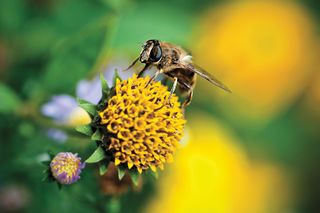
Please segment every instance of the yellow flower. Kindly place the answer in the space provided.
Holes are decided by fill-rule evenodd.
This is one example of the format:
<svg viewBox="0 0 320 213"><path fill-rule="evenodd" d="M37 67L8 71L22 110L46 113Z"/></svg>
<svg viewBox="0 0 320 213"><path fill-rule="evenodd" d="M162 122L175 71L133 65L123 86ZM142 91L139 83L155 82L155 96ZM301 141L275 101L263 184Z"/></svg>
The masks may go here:
<svg viewBox="0 0 320 213"><path fill-rule="evenodd" d="M242 116L246 119L251 118L255 121L259 120L265 121L283 110L298 97L307 85L311 72L314 68L315 48L315 38L314 27L308 13L296 3L289 1L237 1L222 6L208 12L201 21L194 49L198 64L202 65L206 70L211 71L232 89L233 94L229 95L219 92L213 94L215 98L219 98L217 102L225 112L232 117L240 120L238 116ZM200 85L210 86L206 82Z"/></svg>
<svg viewBox="0 0 320 213"><path fill-rule="evenodd" d="M286 206L285 199L279 196L286 196L284 192L288 188L287 181L282 176L282 171L275 166L252 166L246 154L233 137L220 125L204 116L197 114L197 119L190 121L190 141L188 145L178 151L175 157L175 162L168 168L159 181L158 189L158 193L152 200L150 204L145 210L145 212L159 213L157 212L182 213L211 212L220 213L251 213L280 212L279 209L283 210ZM269 212L264 208L268 206Z"/></svg>
<svg viewBox="0 0 320 213"><path fill-rule="evenodd" d="M149 77L143 78L139 78L135 75L124 81L117 80L114 91L115 93L108 101L106 108L102 110L99 114L101 118L101 124L105 126L107 131L110 136L110 141L108 141L107 149L113 152L115 165L123 164L127 164L129 169L135 166L141 174L143 170L150 169L155 171L158 167L162 169L164 163L172 161L173 154L183 134L183 130L185 122L178 98L174 93L169 104L168 100L170 93L167 88L160 83L152 81L147 85L150 79Z"/></svg>

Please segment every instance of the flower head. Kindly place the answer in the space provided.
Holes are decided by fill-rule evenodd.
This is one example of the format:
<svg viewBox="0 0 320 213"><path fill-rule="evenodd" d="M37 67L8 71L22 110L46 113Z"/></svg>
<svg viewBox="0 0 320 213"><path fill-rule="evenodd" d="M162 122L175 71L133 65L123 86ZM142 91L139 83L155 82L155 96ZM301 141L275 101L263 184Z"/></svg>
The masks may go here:
<svg viewBox="0 0 320 213"><path fill-rule="evenodd" d="M81 158L76 155L78 154L74 154L69 152L60 152L53 158L50 164L51 172L53 177L61 184L71 184L77 181L80 177L81 170L85 167L85 163L81 163Z"/></svg>
<svg viewBox="0 0 320 213"><path fill-rule="evenodd" d="M159 82L150 81L150 77L140 78L135 75L131 78L123 81L117 80L114 90L114 95L109 99L105 108L98 113L101 119L100 123L104 128L108 135L108 141L105 143L107 151L111 151L114 155L114 159L115 165L126 164L130 170L134 165L141 174L143 170L150 169L155 172L158 167L163 168L164 163L172 161L173 154L182 136L185 122L178 98L174 93L169 100L170 93L167 88Z"/></svg>

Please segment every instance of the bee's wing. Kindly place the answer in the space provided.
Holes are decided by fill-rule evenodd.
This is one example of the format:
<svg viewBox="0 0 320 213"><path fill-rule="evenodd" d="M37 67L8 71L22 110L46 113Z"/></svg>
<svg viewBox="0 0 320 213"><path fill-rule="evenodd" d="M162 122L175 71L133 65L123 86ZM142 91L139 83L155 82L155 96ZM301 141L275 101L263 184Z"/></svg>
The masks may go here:
<svg viewBox="0 0 320 213"><path fill-rule="evenodd" d="M232 91L225 85L220 81L217 79L211 74L206 71L200 67L194 64L185 64L184 66L190 71L191 71L197 74L203 78L207 80L211 83L220 88L226 91L231 93Z"/></svg>

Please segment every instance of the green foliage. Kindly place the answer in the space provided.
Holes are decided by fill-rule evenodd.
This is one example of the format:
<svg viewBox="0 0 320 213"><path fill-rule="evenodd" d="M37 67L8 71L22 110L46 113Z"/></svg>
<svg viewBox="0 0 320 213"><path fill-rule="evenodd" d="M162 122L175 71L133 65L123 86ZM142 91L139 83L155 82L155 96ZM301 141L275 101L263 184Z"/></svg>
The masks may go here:
<svg viewBox="0 0 320 213"><path fill-rule="evenodd" d="M104 159L105 158L105 154L103 149L99 146L92 154L85 162L88 163L96 163Z"/></svg>
<svg viewBox="0 0 320 213"><path fill-rule="evenodd" d="M96 105L93 104L85 100L79 99L78 97L77 101L79 104L79 106L89 113L91 116L95 116L97 114L97 110Z"/></svg>
<svg viewBox="0 0 320 213"><path fill-rule="evenodd" d="M0 101L1 99L0 108L0 113L11 113L16 111L21 104L21 101L15 92L5 85L1 83L0 84Z"/></svg>
<svg viewBox="0 0 320 213"><path fill-rule="evenodd" d="M133 168L129 170L129 174L131 178L131 179L135 186L137 186L139 182L139 179L140 175L137 169Z"/></svg>
<svg viewBox="0 0 320 213"><path fill-rule="evenodd" d="M113 81L113 84L116 85L116 81L118 80L122 81L121 76L120 78L118 70L115 70Z"/></svg>
<svg viewBox="0 0 320 213"><path fill-rule="evenodd" d="M109 160L104 159L104 160L100 162L99 169L99 173L100 175L104 175L108 170L108 166L110 162Z"/></svg>
<svg viewBox="0 0 320 213"><path fill-rule="evenodd" d="M93 134L91 137L91 140L96 141L101 141L102 139L102 134L100 130L98 128Z"/></svg>
<svg viewBox="0 0 320 213"><path fill-rule="evenodd" d="M100 79L102 88L102 92L104 95L108 95L110 91L110 87L108 86L107 82L102 73L100 75Z"/></svg>
<svg viewBox="0 0 320 213"><path fill-rule="evenodd" d="M117 167L118 171L118 176L119 180L123 180L122 179L124 176L126 172L126 168L127 170L126 166L122 165L118 165Z"/></svg>
<svg viewBox="0 0 320 213"><path fill-rule="evenodd" d="M88 125L82 125L75 128L78 132L88 136L91 136L93 134L93 130L92 129L91 124L86 124Z"/></svg>

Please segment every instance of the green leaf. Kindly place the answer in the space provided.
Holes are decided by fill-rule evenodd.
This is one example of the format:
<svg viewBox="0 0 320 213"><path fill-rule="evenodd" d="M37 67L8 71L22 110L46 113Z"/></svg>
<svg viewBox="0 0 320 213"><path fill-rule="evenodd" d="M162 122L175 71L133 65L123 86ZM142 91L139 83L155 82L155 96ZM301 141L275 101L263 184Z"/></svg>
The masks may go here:
<svg viewBox="0 0 320 213"><path fill-rule="evenodd" d="M19 98L15 92L5 85L1 83L0 84L0 101L1 99L0 108L0 112L3 113L11 113L15 111L20 106L21 102Z"/></svg>
<svg viewBox="0 0 320 213"><path fill-rule="evenodd" d="M105 94L109 94L110 90L110 88L107 83L106 79L105 79L103 74L101 72L100 77L100 78L102 89L102 93Z"/></svg>
<svg viewBox="0 0 320 213"><path fill-rule="evenodd" d="M138 184L140 175L138 171L136 170L138 169L133 168L135 169L130 169L129 172L131 179L136 187Z"/></svg>
<svg viewBox="0 0 320 213"><path fill-rule="evenodd" d="M105 154L103 149L99 146L93 153L85 162L88 163L95 163L100 161L105 158Z"/></svg>
<svg viewBox="0 0 320 213"><path fill-rule="evenodd" d="M86 124L88 125L82 125L75 128L75 130L85 135L90 136L93 134L92 128L90 124Z"/></svg>
<svg viewBox="0 0 320 213"><path fill-rule="evenodd" d="M123 180L122 179L124 176L126 171L126 167L122 165L119 165L118 168L118 176L119 180Z"/></svg>
<svg viewBox="0 0 320 213"><path fill-rule="evenodd" d="M91 140L96 141L101 141L102 139L102 134L98 128L92 136L91 135Z"/></svg>
<svg viewBox="0 0 320 213"><path fill-rule="evenodd" d="M109 160L106 160L102 161L99 167L99 173L100 175L104 175L108 170L108 166L110 162Z"/></svg>
<svg viewBox="0 0 320 213"><path fill-rule="evenodd" d="M113 79L113 84L115 87L117 79L119 79L121 81L122 80L121 77L120 77L117 69L115 69L115 71Z"/></svg>
<svg viewBox="0 0 320 213"><path fill-rule="evenodd" d="M79 106L89 113L89 114L94 116L95 115L97 114L97 110L96 105L93 104L85 100L78 98L77 97L77 101L79 105Z"/></svg>

